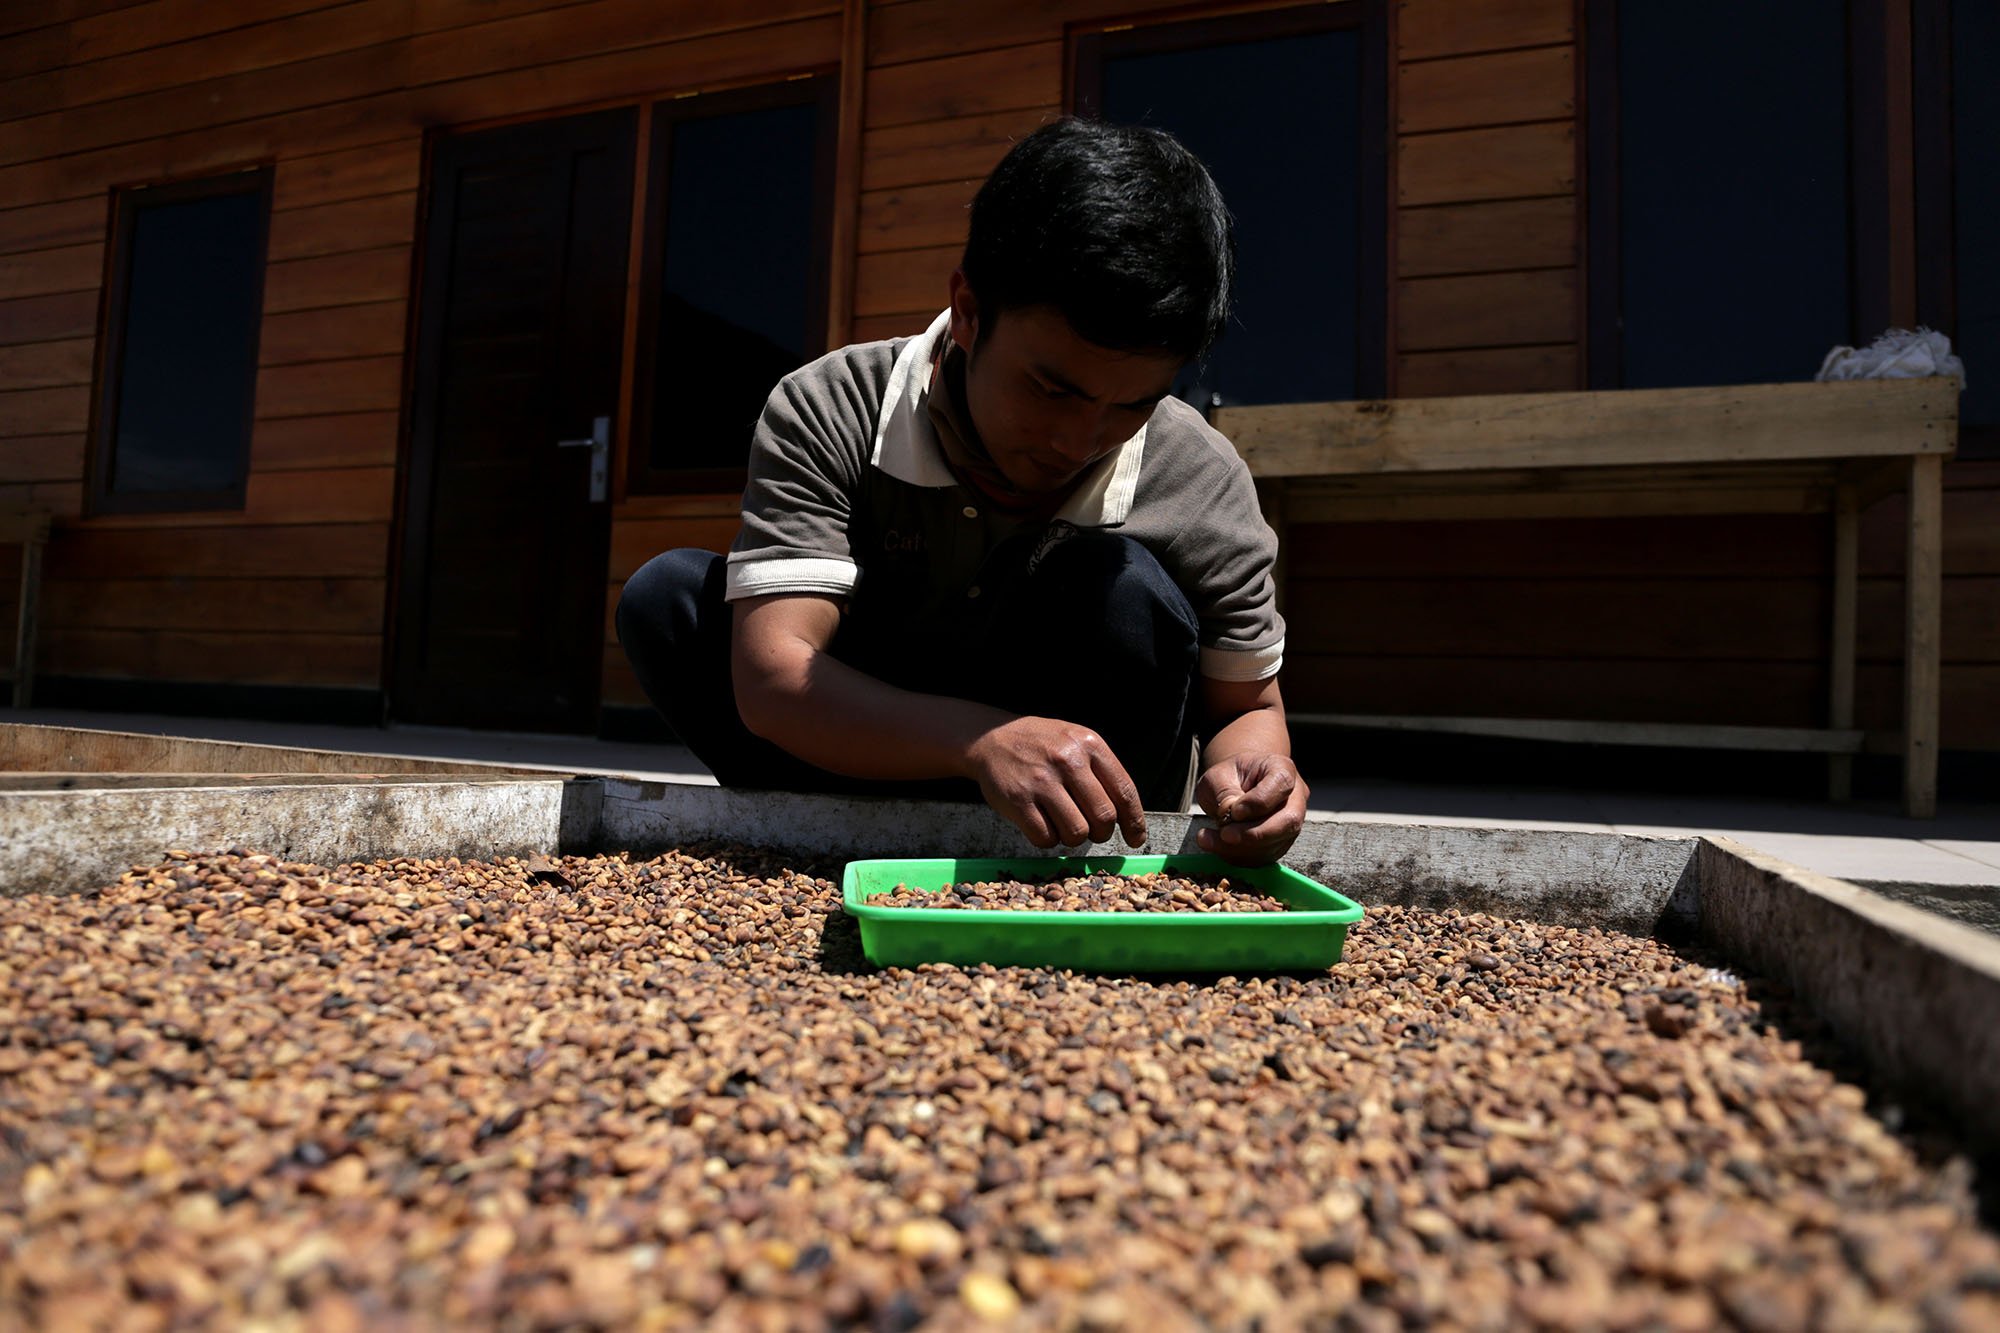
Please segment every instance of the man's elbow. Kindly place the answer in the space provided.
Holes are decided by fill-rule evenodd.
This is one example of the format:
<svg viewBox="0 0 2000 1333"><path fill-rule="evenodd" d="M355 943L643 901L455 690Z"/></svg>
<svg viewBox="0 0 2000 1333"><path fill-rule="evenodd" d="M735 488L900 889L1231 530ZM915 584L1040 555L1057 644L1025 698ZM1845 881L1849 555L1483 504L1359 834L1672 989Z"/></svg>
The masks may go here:
<svg viewBox="0 0 2000 1333"><path fill-rule="evenodd" d="M736 707L744 727L752 734L762 739L773 740L773 730L781 729L780 712L768 683L757 673L738 664L733 667L732 678Z"/></svg>
<svg viewBox="0 0 2000 1333"><path fill-rule="evenodd" d="M744 727L754 736L782 745L798 710L801 673L785 670L778 664L746 662L739 654L732 663L732 680L737 710Z"/></svg>

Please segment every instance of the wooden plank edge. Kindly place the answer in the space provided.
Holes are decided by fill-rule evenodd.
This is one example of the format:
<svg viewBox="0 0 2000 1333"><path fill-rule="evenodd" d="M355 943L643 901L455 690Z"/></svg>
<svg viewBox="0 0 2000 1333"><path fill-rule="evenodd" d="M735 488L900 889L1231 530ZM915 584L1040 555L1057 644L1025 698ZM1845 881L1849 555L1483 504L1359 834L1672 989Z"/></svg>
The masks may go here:
<svg viewBox="0 0 2000 1333"><path fill-rule="evenodd" d="M1865 733L1857 729L1768 727L1736 725L1634 722L1594 720L1351 714L1312 712L1289 712L1286 719L1290 724L1345 729L1374 729L1483 736L1551 742L1685 748L1857 754L1863 751Z"/></svg>
<svg viewBox="0 0 2000 1333"><path fill-rule="evenodd" d="M1256 405L1219 409L1212 425L1235 442L1256 475L1334 475L1514 468L1642 466L1859 457L1950 455L1956 448L1959 387L1950 377L1463 396ZM1763 439L1753 455L1728 447L1690 450L1685 443L1705 420L1716 434L1735 435L1781 413L1799 442L1774 447ZM1503 454L1453 454L1463 439L1492 433L1496 428L1536 441ZM1880 422L1867 439L1856 439L1854 414L1865 407L1897 416L1893 435ZM1607 456L1605 441L1617 441L1618 453ZM1426 457L1434 447L1447 456Z"/></svg>
<svg viewBox="0 0 2000 1333"><path fill-rule="evenodd" d="M855 316L856 272L860 233L860 209L867 66L868 0L844 0L842 11L842 51L836 112L835 153L826 318L827 322L826 346L831 350L848 344Z"/></svg>
<svg viewBox="0 0 2000 1333"><path fill-rule="evenodd" d="M450 771L428 772L255 773L179 772L21 772L0 770L0 791L37 791L163 789L206 787L295 786L354 784L516 783L528 775L459 769Z"/></svg>
<svg viewBox="0 0 2000 1333"><path fill-rule="evenodd" d="M553 770L455 759L433 759L176 736L24 723L0 723L0 772L147 772L423 774L547 775Z"/></svg>
<svg viewBox="0 0 2000 1333"><path fill-rule="evenodd" d="M1904 754L1903 809L1908 817L1929 819L1935 815L1941 718L1941 670L1943 533L1942 460L1934 455L1910 459L1908 506L1906 516L1904 676Z"/></svg>
<svg viewBox="0 0 2000 1333"><path fill-rule="evenodd" d="M1764 515L1801 515L1827 512L1831 502L1824 495L1805 489L1688 488L1679 489L1578 491L1356 495L1295 494L1288 499L1287 518L1298 524L1329 523L1444 521L1486 521L1499 519Z"/></svg>

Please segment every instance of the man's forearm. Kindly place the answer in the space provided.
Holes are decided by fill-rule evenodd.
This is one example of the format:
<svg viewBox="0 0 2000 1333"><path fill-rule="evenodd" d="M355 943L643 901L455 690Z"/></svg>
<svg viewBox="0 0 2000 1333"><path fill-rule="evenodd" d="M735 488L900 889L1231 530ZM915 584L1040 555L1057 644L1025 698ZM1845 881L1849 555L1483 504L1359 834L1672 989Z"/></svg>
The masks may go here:
<svg viewBox="0 0 2000 1333"><path fill-rule="evenodd" d="M965 755L975 740L1014 715L986 705L899 689L819 652L784 681L738 682L738 704L748 728L810 764L847 776L884 780L969 776Z"/></svg>
<svg viewBox="0 0 2000 1333"><path fill-rule="evenodd" d="M1259 684L1210 683L1208 690L1209 717L1227 719L1204 749L1204 768L1196 786L1196 798L1203 811L1218 821L1217 827L1196 829L1196 846L1242 865L1264 865L1281 858L1299 835L1309 803L1309 791L1291 759L1286 715L1275 679Z"/></svg>
<svg viewBox="0 0 2000 1333"><path fill-rule="evenodd" d="M1238 715L1223 726L1204 744L1202 764L1206 768L1238 754L1291 754L1289 734L1282 705L1273 704L1250 709Z"/></svg>

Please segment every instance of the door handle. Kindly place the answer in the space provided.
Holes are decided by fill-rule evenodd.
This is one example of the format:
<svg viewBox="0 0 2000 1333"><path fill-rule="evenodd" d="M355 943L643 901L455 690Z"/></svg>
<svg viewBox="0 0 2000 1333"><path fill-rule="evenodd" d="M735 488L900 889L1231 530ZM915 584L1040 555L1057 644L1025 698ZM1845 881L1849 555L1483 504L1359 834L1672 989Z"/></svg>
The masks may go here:
<svg viewBox="0 0 2000 1333"><path fill-rule="evenodd" d="M594 503L606 501L608 494L608 461L610 442L610 416L598 416L593 419L593 432L591 437L583 439L562 440L555 442L558 448L590 448L589 500Z"/></svg>

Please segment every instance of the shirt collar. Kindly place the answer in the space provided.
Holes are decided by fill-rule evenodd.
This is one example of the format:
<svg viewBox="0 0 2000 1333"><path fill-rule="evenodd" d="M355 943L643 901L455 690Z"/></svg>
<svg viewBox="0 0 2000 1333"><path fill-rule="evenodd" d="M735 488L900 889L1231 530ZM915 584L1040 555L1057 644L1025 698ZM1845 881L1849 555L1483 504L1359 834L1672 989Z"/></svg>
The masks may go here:
<svg viewBox="0 0 2000 1333"><path fill-rule="evenodd" d="M929 418L927 400L931 390L932 366L931 350L939 337L947 336L951 311L945 310L922 335L905 342L892 368L873 442L870 464L887 474L912 485L938 489L958 485ZM1116 526L1128 520L1142 464L1147 425L1087 470L1054 518L1079 526Z"/></svg>

